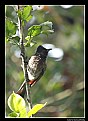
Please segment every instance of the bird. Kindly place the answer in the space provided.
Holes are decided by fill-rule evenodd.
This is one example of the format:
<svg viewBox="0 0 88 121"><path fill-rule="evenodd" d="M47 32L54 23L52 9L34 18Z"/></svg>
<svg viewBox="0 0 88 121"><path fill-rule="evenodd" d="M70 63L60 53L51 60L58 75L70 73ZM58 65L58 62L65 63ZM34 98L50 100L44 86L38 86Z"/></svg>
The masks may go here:
<svg viewBox="0 0 88 121"><path fill-rule="evenodd" d="M42 45L39 45L37 48L37 49L34 55L32 55L28 61L27 68L28 77L29 81L27 82L30 86L31 87L37 83L35 82L38 82L43 75L45 71L47 66L46 61L48 54L49 51L52 50L51 48L49 49L44 48ZM26 81L24 81L17 92L15 93L18 94L24 98L24 96L26 92Z"/></svg>

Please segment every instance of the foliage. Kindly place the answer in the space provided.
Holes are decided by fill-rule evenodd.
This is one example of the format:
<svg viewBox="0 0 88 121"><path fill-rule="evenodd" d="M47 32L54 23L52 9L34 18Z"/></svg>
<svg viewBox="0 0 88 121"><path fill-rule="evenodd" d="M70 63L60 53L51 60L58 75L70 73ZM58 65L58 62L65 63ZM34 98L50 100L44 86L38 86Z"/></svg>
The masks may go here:
<svg viewBox="0 0 88 121"><path fill-rule="evenodd" d="M47 22L42 23L39 25L34 25L28 28L28 34L25 38L26 40L27 41L23 44L28 47L31 46L32 46L37 42L33 41L34 37L39 35L41 34L45 34L47 35L54 32L52 28L52 22L47 21ZM20 39L21 38L17 35L16 34L17 28L18 30L17 23L15 23L12 21L8 19L8 16L6 19L6 38L7 42L10 41L10 43L19 45ZM24 6L24 7L22 6L21 10L16 11L18 16L21 20L22 22L22 26L24 27L26 23L30 21L31 18L32 20L33 15L31 14L32 10L32 6ZM18 25L19 27L19 22Z"/></svg>
<svg viewBox="0 0 88 121"><path fill-rule="evenodd" d="M22 5L21 9L19 9L16 11L18 16L18 22L17 24L10 20L10 18L9 20L7 16L6 21L6 41L12 43L14 45L18 45L19 49L20 47L20 40L22 35L16 35L17 30L19 31L21 31L21 28L19 29L21 23L22 23L21 27L24 27L27 22L29 22L32 17L31 13L32 9L32 6L25 6L23 7ZM44 105L42 104L38 104L33 107L33 109L32 109L27 113L26 111L25 102L23 98L18 95L14 93L12 94L11 94L8 100L8 105L9 107L13 112L9 114L9 117L29 117L33 114L34 114L39 110L45 106L45 103ZM39 25L35 25L31 26L28 30L28 35L25 37L26 41L24 44L24 46L32 46L36 43L33 40L34 37L40 35L40 34L44 34L48 35L49 33L53 33L54 31L52 29L52 22L46 21L48 22L45 22ZM18 33L21 34L20 32Z"/></svg>
<svg viewBox="0 0 88 121"><path fill-rule="evenodd" d="M59 6L49 6L43 5L45 6L40 6L41 9L37 10L32 10L29 14L29 16L32 15L32 17L28 23L25 19L24 26L24 33L25 45L29 40L29 47L26 48L26 53L29 57L35 53L35 49L39 44L43 44L48 43L52 44L58 48L62 48L64 51L64 56L62 60L58 62L59 61L54 61L54 58L52 58L48 57L47 62L47 69L44 75L41 79L31 90L33 102L36 106L37 103L41 104L47 102L48 102L47 106L46 106L35 114L34 116L37 117L84 117L84 91L85 87L84 80L84 31L84 14L85 8L83 5L79 6L74 6L70 8L66 9L65 9L58 5ZM9 95L11 94L13 90L17 92L17 90L24 79L23 74L21 67L20 68L21 63L19 55L20 50L17 46L13 46L9 43L7 44L6 45L6 99L8 99ZM30 33L28 36L28 29L32 27L33 24L33 26L37 25L41 26L41 23L44 23L48 21L51 22L52 20L54 30L55 30L54 34L50 34L49 36L44 36L47 34L41 34L30 38ZM17 26L17 13L13 8L15 7L11 6L7 6L6 12L6 16ZM14 40L10 40L9 42L15 41L19 46L19 38L15 40L15 36L11 36L10 38L14 38ZM6 112L8 115L11 111L7 105L7 101L6 102ZM46 30L47 26L43 26L45 30ZM30 48L31 45L35 45L31 47ZM51 30L50 28L47 29Z"/></svg>
<svg viewBox="0 0 88 121"><path fill-rule="evenodd" d="M45 106L47 104L36 104L28 113L26 110L26 104L24 99L19 95L13 92L9 97L8 100L8 105L9 107L13 112L8 115L8 117L19 117L23 118L21 117L27 118L32 116L32 114L34 114L39 110Z"/></svg>
<svg viewBox="0 0 88 121"><path fill-rule="evenodd" d="M6 36L7 38L10 37L15 34L16 34L17 26L16 24L9 20L7 20L6 23ZM7 39L7 40L8 40L9 39Z"/></svg>
<svg viewBox="0 0 88 121"><path fill-rule="evenodd" d="M31 26L28 30L28 36L24 38L28 41L25 43L25 46L33 45L31 44L34 43L33 46L35 44L35 40L34 42L33 39L34 37L39 35L42 34L46 34L47 35L54 32L52 29L52 22L46 21L48 22L45 22L39 25L35 25ZM44 27L46 27L47 25L48 29L44 29Z"/></svg>

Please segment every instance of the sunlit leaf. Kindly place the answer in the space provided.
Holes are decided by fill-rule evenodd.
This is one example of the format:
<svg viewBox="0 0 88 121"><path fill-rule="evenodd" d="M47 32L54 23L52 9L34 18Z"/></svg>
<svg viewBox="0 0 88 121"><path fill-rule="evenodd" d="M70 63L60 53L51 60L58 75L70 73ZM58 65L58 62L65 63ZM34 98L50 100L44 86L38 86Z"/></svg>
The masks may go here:
<svg viewBox="0 0 88 121"><path fill-rule="evenodd" d="M27 40L30 40L30 36L28 36L24 38Z"/></svg>
<svg viewBox="0 0 88 121"><path fill-rule="evenodd" d="M31 12L32 8L32 6L27 6L23 8L22 17L23 20L27 20L25 19L29 20L27 19Z"/></svg>
<svg viewBox="0 0 88 121"><path fill-rule="evenodd" d="M19 117L19 113L13 112L9 114L8 117Z"/></svg>
<svg viewBox="0 0 88 121"><path fill-rule="evenodd" d="M46 104L47 103L43 104L36 104L28 113L28 117L29 117L33 114L34 114L44 107Z"/></svg>
<svg viewBox="0 0 88 121"><path fill-rule="evenodd" d="M32 17L31 13L32 9L32 6L25 6L27 7L23 7L23 9L18 10L18 15L19 17L22 21L22 25L23 27L25 23L23 22L28 21L26 22L30 21L30 20Z"/></svg>
<svg viewBox="0 0 88 121"><path fill-rule="evenodd" d="M29 47L30 45L30 41L27 41L24 45L25 47Z"/></svg>
<svg viewBox="0 0 88 121"><path fill-rule="evenodd" d="M17 29L17 25L11 21L7 19L6 22L6 37L8 38L10 36L15 34Z"/></svg>
<svg viewBox="0 0 88 121"><path fill-rule="evenodd" d="M27 114L26 108L24 108L24 109L20 111L20 116L18 117L28 117Z"/></svg>
<svg viewBox="0 0 88 121"><path fill-rule="evenodd" d="M27 22L31 20L30 19L34 16L31 15L27 17L26 20Z"/></svg>
<svg viewBox="0 0 88 121"><path fill-rule="evenodd" d="M39 25L44 26L48 26L51 30L52 28L53 23L48 21L45 22Z"/></svg>
<svg viewBox="0 0 88 121"><path fill-rule="evenodd" d="M13 92L9 97L8 100L8 105L11 110L18 113L22 111L22 110L26 110L25 107L25 102L23 98L19 95Z"/></svg>
<svg viewBox="0 0 88 121"><path fill-rule="evenodd" d="M28 29L28 35L32 37L39 35L41 32L41 26L39 25L34 25Z"/></svg>
<svg viewBox="0 0 88 121"><path fill-rule="evenodd" d="M40 34L46 34L48 37L48 34L51 34L55 31L51 30L44 30L40 32L42 33Z"/></svg>
<svg viewBox="0 0 88 121"><path fill-rule="evenodd" d="M28 34L30 37L34 37L40 34L46 34L47 35L54 32L54 30L52 30L52 22L46 21L48 22L45 22L39 25L35 25L31 26L28 30ZM45 26L48 26L49 28L44 29Z"/></svg>
<svg viewBox="0 0 88 121"><path fill-rule="evenodd" d="M28 41L23 45L26 47L31 47L35 45L36 43L37 42L32 40L31 42L29 41Z"/></svg>

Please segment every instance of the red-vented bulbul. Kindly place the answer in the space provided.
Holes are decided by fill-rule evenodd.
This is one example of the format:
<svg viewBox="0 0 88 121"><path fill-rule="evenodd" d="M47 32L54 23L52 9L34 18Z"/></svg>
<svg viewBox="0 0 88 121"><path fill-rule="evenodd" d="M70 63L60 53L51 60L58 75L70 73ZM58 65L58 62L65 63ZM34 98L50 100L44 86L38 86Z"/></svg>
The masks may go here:
<svg viewBox="0 0 88 121"><path fill-rule="evenodd" d="M28 62L27 69L29 81L27 82L31 85L29 86L33 86L38 80L39 82L39 80L43 75L46 69L46 60L48 53L51 49L47 49L40 45L39 47L38 45L38 47L35 54L32 56L31 57ZM23 97L24 97L26 90L26 82L23 82L23 83L19 89L16 93Z"/></svg>

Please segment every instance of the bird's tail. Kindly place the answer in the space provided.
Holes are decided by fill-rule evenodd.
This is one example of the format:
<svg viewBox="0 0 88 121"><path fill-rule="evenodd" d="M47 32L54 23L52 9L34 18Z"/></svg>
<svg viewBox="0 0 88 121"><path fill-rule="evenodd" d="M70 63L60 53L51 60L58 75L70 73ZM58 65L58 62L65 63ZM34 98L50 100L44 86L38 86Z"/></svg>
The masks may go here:
<svg viewBox="0 0 88 121"><path fill-rule="evenodd" d="M26 92L26 81L24 81L17 92L15 93L18 94L24 98L24 96ZM28 83L30 86L31 87L37 82L34 80L30 80Z"/></svg>
<svg viewBox="0 0 88 121"><path fill-rule="evenodd" d="M17 92L15 93L18 94L24 98L24 97L26 90L26 82L24 81Z"/></svg>

